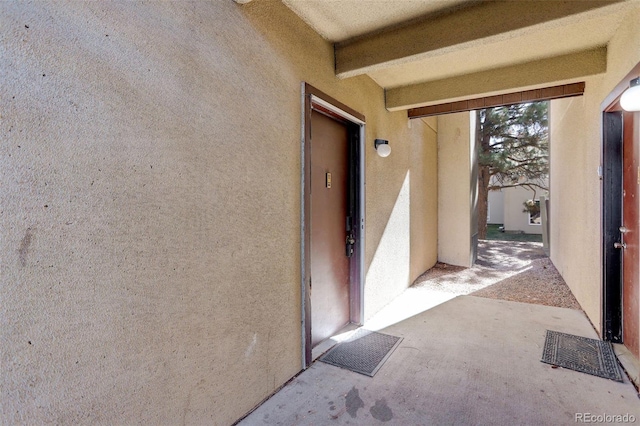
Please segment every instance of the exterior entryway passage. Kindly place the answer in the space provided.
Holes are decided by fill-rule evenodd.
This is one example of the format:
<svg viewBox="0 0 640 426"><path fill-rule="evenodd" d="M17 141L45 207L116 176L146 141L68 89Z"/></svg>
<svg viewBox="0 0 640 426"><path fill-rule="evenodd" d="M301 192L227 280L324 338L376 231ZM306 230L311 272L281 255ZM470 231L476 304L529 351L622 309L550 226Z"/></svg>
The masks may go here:
<svg viewBox="0 0 640 426"><path fill-rule="evenodd" d="M401 337L403 341L374 377L368 377L319 362L315 363L242 421L241 425L311 424L315 425L374 424L406 425L461 424L572 424L592 415L626 416L640 422L640 404L636 390L625 375L621 383L541 363L546 332L550 330L597 339L594 328L577 304L538 243L484 241L480 243L478 264L472 268L458 268L439 264L367 323L365 328ZM527 285L532 299L539 293L557 292L555 296L527 303L505 300L520 292L524 299ZM547 306L539 303L571 307Z"/></svg>

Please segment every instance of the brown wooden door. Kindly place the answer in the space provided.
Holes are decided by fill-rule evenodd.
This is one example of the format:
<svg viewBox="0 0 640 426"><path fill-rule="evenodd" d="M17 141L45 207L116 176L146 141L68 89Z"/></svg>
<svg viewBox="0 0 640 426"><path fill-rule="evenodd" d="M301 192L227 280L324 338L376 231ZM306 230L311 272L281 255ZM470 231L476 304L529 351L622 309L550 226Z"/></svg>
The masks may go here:
<svg viewBox="0 0 640 426"><path fill-rule="evenodd" d="M621 232L621 241L626 245L622 250L623 289L622 302L623 343L636 357L640 359L640 331L639 327L640 313L639 305L640 301L639 282L640 276L639 269L640 265L639 261L640 241L638 207L640 207L640 195L639 191L640 175L640 113L624 113L623 122L623 225L627 232Z"/></svg>
<svg viewBox="0 0 640 426"><path fill-rule="evenodd" d="M349 304L350 264L345 252L347 205L349 167L348 142L348 128L345 124L312 110L311 125L311 246L310 258L311 276L311 323L312 347L334 334L350 321ZM330 173L330 186L327 180Z"/></svg>

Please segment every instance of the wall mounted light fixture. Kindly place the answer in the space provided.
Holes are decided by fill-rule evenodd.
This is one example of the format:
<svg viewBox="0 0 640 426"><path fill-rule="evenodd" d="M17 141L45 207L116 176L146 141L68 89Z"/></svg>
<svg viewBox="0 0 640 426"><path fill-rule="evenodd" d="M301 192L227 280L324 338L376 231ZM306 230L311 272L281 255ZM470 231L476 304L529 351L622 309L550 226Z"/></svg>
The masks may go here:
<svg viewBox="0 0 640 426"><path fill-rule="evenodd" d="M640 111L640 77L630 80L630 86L622 95L620 99L620 106L626 111Z"/></svg>
<svg viewBox="0 0 640 426"><path fill-rule="evenodd" d="M391 151L390 145L388 140L379 139L375 139L374 144L374 146L377 152L380 157L386 157L390 155Z"/></svg>

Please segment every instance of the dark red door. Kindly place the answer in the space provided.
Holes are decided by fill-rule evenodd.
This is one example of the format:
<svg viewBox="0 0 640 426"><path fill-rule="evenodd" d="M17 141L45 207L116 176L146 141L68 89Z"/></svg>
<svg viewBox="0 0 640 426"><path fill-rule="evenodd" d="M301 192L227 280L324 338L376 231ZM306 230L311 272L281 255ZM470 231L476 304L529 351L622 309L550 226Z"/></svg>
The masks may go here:
<svg viewBox="0 0 640 426"><path fill-rule="evenodd" d="M350 321L349 305L350 264L345 252L348 183L349 170L348 139L348 129L345 123L340 122L312 110L311 125L311 250L311 323L312 347L334 334Z"/></svg>
<svg viewBox="0 0 640 426"><path fill-rule="evenodd" d="M624 113L623 120L623 226L621 230L621 241L625 244L622 249L623 277L623 293L622 297L623 313L622 317L623 329L623 341L625 346L634 354L636 358L640 358L640 331L639 327L640 313L639 305L640 301L639 282L640 277L639 244L640 240L638 211L640 198L639 188L640 180L640 113Z"/></svg>

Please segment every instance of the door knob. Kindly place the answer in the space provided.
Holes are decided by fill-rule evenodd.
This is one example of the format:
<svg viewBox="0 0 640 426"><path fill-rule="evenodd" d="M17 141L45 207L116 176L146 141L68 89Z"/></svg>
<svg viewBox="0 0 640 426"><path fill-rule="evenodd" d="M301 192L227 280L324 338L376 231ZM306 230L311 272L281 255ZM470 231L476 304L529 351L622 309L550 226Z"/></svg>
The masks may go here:
<svg viewBox="0 0 640 426"><path fill-rule="evenodd" d="M629 229L624 226L620 226L622 227L619 227L619 231L624 234L630 231L629 230Z"/></svg>
<svg viewBox="0 0 640 426"><path fill-rule="evenodd" d="M627 248L626 247L626 243L615 242L614 244L614 248L623 249Z"/></svg>

